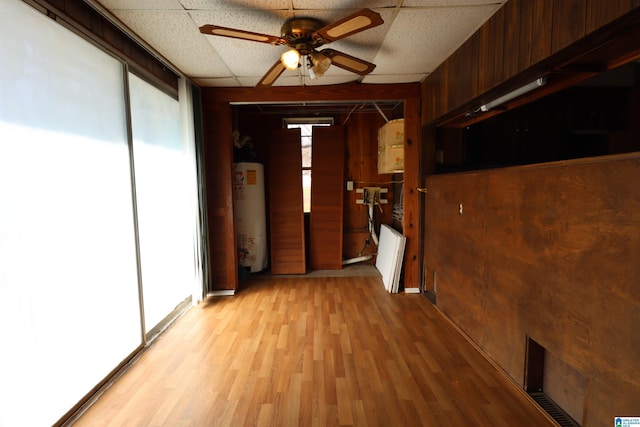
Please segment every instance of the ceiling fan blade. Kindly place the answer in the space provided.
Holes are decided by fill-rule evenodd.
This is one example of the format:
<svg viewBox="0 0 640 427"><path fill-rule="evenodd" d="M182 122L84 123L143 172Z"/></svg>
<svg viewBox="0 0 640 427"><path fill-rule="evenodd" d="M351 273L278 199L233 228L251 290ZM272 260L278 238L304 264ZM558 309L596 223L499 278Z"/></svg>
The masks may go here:
<svg viewBox="0 0 640 427"><path fill-rule="evenodd" d="M344 53L331 49L322 49L320 52L330 58L333 65L360 75L367 75L375 69L376 65L366 61Z"/></svg>
<svg viewBox="0 0 640 427"><path fill-rule="evenodd" d="M285 71L285 67L279 59L262 78L258 83L256 87L267 87L271 86L280 75Z"/></svg>
<svg viewBox="0 0 640 427"><path fill-rule="evenodd" d="M279 37L241 30L207 24L209 25L204 25L199 28L200 32L207 35L213 35L233 38L254 41L276 45L284 44L285 40Z"/></svg>
<svg viewBox="0 0 640 427"><path fill-rule="evenodd" d="M332 42L364 30L380 25L384 22L379 14L369 9L363 9L338 21L328 25L316 31L315 33L328 42Z"/></svg>

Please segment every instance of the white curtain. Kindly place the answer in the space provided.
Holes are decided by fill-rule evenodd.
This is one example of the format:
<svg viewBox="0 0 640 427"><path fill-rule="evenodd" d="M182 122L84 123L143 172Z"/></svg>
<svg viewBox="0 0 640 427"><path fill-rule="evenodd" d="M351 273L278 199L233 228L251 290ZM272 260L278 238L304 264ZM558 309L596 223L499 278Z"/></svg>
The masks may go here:
<svg viewBox="0 0 640 427"><path fill-rule="evenodd" d="M0 7L0 200L0 343L0 426L52 425L142 343L139 303L130 168L126 126L123 64L20 1L1 1Z"/></svg>
<svg viewBox="0 0 640 427"><path fill-rule="evenodd" d="M180 303L191 296L195 279L194 254L194 243L197 215L194 211L193 194L197 193L194 167L189 146L194 143L183 139L178 101L134 75L129 73L135 172L135 178L139 231L145 321L146 333L154 328Z"/></svg>
<svg viewBox="0 0 640 427"><path fill-rule="evenodd" d="M126 71L123 63L20 1L1 1L0 6L0 273L0 426L41 426L53 424L143 344L143 336L191 294L202 294L201 249L199 245L198 208L192 101L188 85L181 81L181 102ZM133 158L129 152L126 96L130 96ZM134 224L134 197L137 201L138 236ZM136 236L139 242L140 266L136 254ZM139 284L138 266L143 280Z"/></svg>

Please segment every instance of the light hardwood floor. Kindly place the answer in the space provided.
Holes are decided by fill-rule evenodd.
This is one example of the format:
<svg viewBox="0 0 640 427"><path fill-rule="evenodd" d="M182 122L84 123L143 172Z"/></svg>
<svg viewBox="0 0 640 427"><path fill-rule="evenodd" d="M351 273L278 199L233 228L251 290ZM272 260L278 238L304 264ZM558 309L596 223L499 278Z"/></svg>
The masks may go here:
<svg viewBox="0 0 640 427"><path fill-rule="evenodd" d="M76 422L74 426L296 426L301 425L342 426L551 426L555 425L471 346L421 294L387 294L379 277L298 277L292 278L264 276L233 297L213 298L191 309L151 346L129 370Z"/></svg>

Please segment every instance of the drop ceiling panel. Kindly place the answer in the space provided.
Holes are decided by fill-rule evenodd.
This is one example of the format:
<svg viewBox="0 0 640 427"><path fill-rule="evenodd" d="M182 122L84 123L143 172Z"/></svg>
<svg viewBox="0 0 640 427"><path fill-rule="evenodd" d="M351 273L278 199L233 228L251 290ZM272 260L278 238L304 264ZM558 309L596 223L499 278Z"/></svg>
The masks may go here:
<svg viewBox="0 0 640 427"><path fill-rule="evenodd" d="M497 10L498 5L486 5L470 7L449 7L418 9L403 9L399 11L384 41L383 48L374 59L377 67L372 74L383 75L419 74L432 71L452 53Z"/></svg>
<svg viewBox="0 0 640 427"><path fill-rule="evenodd" d="M140 37L147 42L181 71L191 77L230 77L231 73L229 69L207 40L201 34L189 15L183 12L161 11L127 10L114 10L115 15L121 20Z"/></svg>
<svg viewBox="0 0 640 427"><path fill-rule="evenodd" d="M278 59L287 48L282 46L273 46L269 44L218 36L202 35L211 46L234 75L240 77L262 77ZM267 15L261 12L243 12L232 10L223 10L218 12L202 11L191 11L190 13L197 27L207 24L211 24L265 34L279 36L282 23L292 14L288 12L277 12Z"/></svg>
<svg viewBox="0 0 640 427"><path fill-rule="evenodd" d="M197 28L203 25L209 24L272 35L279 36L282 25L287 19L293 16L292 12L278 11L247 11L231 9L220 9L222 10L208 11L201 10L195 11L190 11L189 14L192 18ZM208 39L215 38L223 40L228 39L225 37L221 37L202 35Z"/></svg>
<svg viewBox="0 0 640 427"><path fill-rule="evenodd" d="M361 59L366 61L373 62L383 42L390 25L394 12L389 10L383 10L379 12L385 22L381 25L350 36L323 46L319 50L325 48L330 48ZM338 11L337 14L333 12L319 11L314 14L315 17L328 24L336 21L347 16L349 12ZM353 74L348 71L340 69L336 66L329 69L338 68L341 74Z"/></svg>

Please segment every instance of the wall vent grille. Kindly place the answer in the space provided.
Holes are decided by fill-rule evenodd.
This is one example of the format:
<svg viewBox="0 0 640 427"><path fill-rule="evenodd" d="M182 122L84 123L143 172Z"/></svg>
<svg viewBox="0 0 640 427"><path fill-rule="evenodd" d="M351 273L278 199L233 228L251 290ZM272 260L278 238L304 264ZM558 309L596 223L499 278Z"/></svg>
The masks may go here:
<svg viewBox="0 0 640 427"><path fill-rule="evenodd" d="M542 392L531 392L530 395L540 407L544 410L562 427L581 427L578 423L563 410L552 400Z"/></svg>

